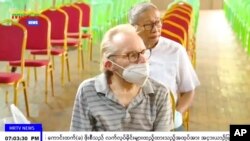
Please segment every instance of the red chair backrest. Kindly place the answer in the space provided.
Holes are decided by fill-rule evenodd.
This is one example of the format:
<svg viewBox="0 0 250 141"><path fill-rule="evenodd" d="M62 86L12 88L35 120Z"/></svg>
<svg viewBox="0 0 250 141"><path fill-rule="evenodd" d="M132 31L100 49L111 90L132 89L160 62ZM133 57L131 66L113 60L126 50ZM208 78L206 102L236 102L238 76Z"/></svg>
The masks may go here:
<svg viewBox="0 0 250 141"><path fill-rule="evenodd" d="M12 23L11 25L3 25L1 22L0 25L0 60L3 61L18 61L22 59L22 53L24 53L27 37L27 32L25 28L21 24L15 23L16 24Z"/></svg>
<svg viewBox="0 0 250 141"><path fill-rule="evenodd" d="M89 27L90 26L91 10L90 6L86 3L82 2L80 3L76 2L78 3L73 3L80 8L82 12L82 25L80 26L85 27Z"/></svg>
<svg viewBox="0 0 250 141"><path fill-rule="evenodd" d="M175 5L178 5L178 7L181 6L181 7L185 7L185 8L190 10L191 12L193 9L192 5L189 4L184 2L179 2Z"/></svg>
<svg viewBox="0 0 250 141"><path fill-rule="evenodd" d="M181 9L175 8L177 9L174 8L173 10L167 11L168 12L164 15L173 14L177 14L186 18L187 18L187 19L190 23L192 16L191 18L191 13L185 11Z"/></svg>
<svg viewBox="0 0 250 141"><path fill-rule="evenodd" d="M179 36L184 40L186 35L185 34L181 29L173 25L168 21L169 22L166 21L162 23L162 29L168 30L170 32L174 33Z"/></svg>
<svg viewBox="0 0 250 141"><path fill-rule="evenodd" d="M27 44L26 49L31 50L45 50L49 48L50 38L50 22L48 18L42 15L39 15L35 16L27 16L20 18L19 23L26 27L28 34L27 40Z"/></svg>
<svg viewBox="0 0 250 141"><path fill-rule="evenodd" d="M78 7L71 5L67 5L60 8L65 11L68 15L69 20L68 25L68 32L75 33L79 33L80 31L82 20L81 21L82 17L82 13L79 7Z"/></svg>
<svg viewBox="0 0 250 141"><path fill-rule="evenodd" d="M68 23L68 16L63 10L57 9L48 9L44 11L43 10L42 14L48 17L51 23L51 39L66 39Z"/></svg>
<svg viewBox="0 0 250 141"><path fill-rule="evenodd" d="M169 31L165 29L162 29L161 34L161 36L176 42L182 45L183 45L183 41L184 43L183 39L174 33Z"/></svg>
<svg viewBox="0 0 250 141"><path fill-rule="evenodd" d="M171 9L178 9L179 8L187 12L192 13L193 10L192 7L190 7L184 4L176 4L172 6Z"/></svg>
<svg viewBox="0 0 250 141"><path fill-rule="evenodd" d="M172 21L182 26L182 28L183 26L187 33L188 33L189 28L189 24L187 20L185 20L181 17L177 17L179 16L176 14L170 14L166 16L165 16L163 20L167 20Z"/></svg>

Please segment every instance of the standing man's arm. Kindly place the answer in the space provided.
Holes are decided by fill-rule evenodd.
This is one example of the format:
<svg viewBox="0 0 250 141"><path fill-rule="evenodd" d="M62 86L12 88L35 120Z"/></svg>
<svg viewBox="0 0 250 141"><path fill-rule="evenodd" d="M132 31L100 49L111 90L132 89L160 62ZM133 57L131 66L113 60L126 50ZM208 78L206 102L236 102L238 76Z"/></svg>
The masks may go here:
<svg viewBox="0 0 250 141"><path fill-rule="evenodd" d="M177 93L181 94L180 95L178 98L177 105L176 103L175 120L175 127L177 128L181 126L182 124L182 115L188 110L192 103L194 98L195 93L195 89L200 83L197 76L195 71L190 61L185 49L181 46L179 51L178 71L177 79L178 89Z"/></svg>
<svg viewBox="0 0 250 141"><path fill-rule="evenodd" d="M193 101L195 93L195 91L193 90L188 92L182 93L181 92L181 96L179 98L178 102L176 106L176 110L183 114L184 112L188 110L188 109L191 105Z"/></svg>
<svg viewBox="0 0 250 141"><path fill-rule="evenodd" d="M200 83L197 76L195 71L190 61L185 49L181 46L179 51L179 55L178 72L177 81L178 87L178 91L180 94L179 98L178 96L178 101L176 106L176 110L180 112L180 113L184 113L191 105L193 101L195 93L195 89Z"/></svg>

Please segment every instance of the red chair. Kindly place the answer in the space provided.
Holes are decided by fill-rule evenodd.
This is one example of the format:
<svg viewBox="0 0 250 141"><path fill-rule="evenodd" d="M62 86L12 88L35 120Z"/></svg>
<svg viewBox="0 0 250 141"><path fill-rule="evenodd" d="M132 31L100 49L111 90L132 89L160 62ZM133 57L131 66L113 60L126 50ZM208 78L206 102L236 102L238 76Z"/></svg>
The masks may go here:
<svg viewBox="0 0 250 141"><path fill-rule="evenodd" d="M43 59L36 59L36 56L33 56L33 59L30 58L25 60L24 66L28 68L46 68L45 73L45 101L47 104L48 84L48 76L50 73L51 85L52 95L54 96L53 75L53 69L50 56L50 28L51 30L49 19L46 17L42 15L35 15L34 13L34 16L26 16L19 19L19 23L23 25L27 30L28 33L27 40L26 50L31 51L38 51L42 50L47 52L47 58ZM21 65L21 61L11 61L10 64L11 66L16 67Z"/></svg>
<svg viewBox="0 0 250 141"><path fill-rule="evenodd" d="M64 75L65 65L64 65L66 62L66 67L67 71L68 81L70 81L70 72L68 56L68 48L67 44L71 41L67 41L68 16L66 12L62 10L58 9L48 9L42 12L42 14L49 18L49 19L51 23L51 43L52 47L51 52L52 57L57 56L61 57L61 82L63 86L64 84ZM36 52L36 54L44 54L44 52L39 52ZM75 43L73 42L73 44L77 44ZM54 66L55 66L54 62L53 65Z"/></svg>
<svg viewBox="0 0 250 141"><path fill-rule="evenodd" d="M180 19L180 18L186 22L188 22L189 27L188 30L188 36L187 43L188 41L187 47L187 51L194 67L196 66L196 50L195 37L193 24L193 20L192 11L191 12L187 10L185 10L179 6L178 7L174 7L165 13L163 19L167 19L165 18L172 16L170 15L174 15Z"/></svg>
<svg viewBox="0 0 250 141"><path fill-rule="evenodd" d="M190 25L188 20L186 18L174 13L173 13L166 15L163 20L166 20L171 21L183 27L184 28L186 33L187 33L187 37L186 44L187 45L186 50L189 56L191 61L192 61L192 62L194 66L193 59L193 53L194 55L193 51L194 53L192 46L191 47L192 40L194 36L194 34L192 35L191 25Z"/></svg>
<svg viewBox="0 0 250 141"><path fill-rule="evenodd" d="M82 45L81 39L82 35L81 29L82 21L82 12L80 8L74 5L65 5L59 8L63 10L67 13L68 17L68 21L67 34L67 41L71 41L73 43L67 42L68 49L72 47L76 47L78 52L78 70L84 69L84 59Z"/></svg>
<svg viewBox="0 0 250 141"><path fill-rule="evenodd" d="M191 23L190 23L191 25L190 26L191 28L189 36L190 36L189 39L189 52L190 52L189 54L191 55L193 66L196 67L196 42L195 44L196 40L195 34L194 32L194 28L196 28L192 26L196 26L192 23L195 23L195 16L194 14L192 5L188 4L190 3L182 2L177 2L174 7L176 8L180 8L188 12L189 14L190 12L191 18Z"/></svg>
<svg viewBox="0 0 250 141"><path fill-rule="evenodd" d="M185 2L178 2L174 4L170 7L170 9L178 7L180 7L185 10L191 12L189 13L193 12L193 7L189 4Z"/></svg>
<svg viewBox="0 0 250 141"><path fill-rule="evenodd" d="M187 19L188 20L190 25L192 25L192 15L190 14L193 14L185 10L182 9L182 8L176 7L178 8L174 8L169 10L165 13L163 17L164 17L169 14L176 14L181 16Z"/></svg>
<svg viewBox="0 0 250 141"><path fill-rule="evenodd" d="M82 33L82 37L81 37L84 41L84 39L88 40L88 44L89 54L90 60L92 60L92 56L93 44L93 36L90 30L90 28L91 22L90 24L91 18L91 9L90 5L86 4L88 3L81 2L77 2L73 4L77 6L81 9L82 13L82 23L81 27L83 32Z"/></svg>
<svg viewBox="0 0 250 141"><path fill-rule="evenodd" d="M166 15L163 19L163 21L171 21L183 27L185 31L187 33L187 37L186 44L188 49L188 47L189 43L188 45L189 39L189 34L188 34L190 30L189 31L190 26L188 20L185 18L179 15L175 14L170 14Z"/></svg>
<svg viewBox="0 0 250 141"><path fill-rule="evenodd" d="M162 29L161 32L161 36L169 39L176 42L181 44L182 46L184 43L184 41L181 37L174 33L169 31L166 29Z"/></svg>
<svg viewBox="0 0 250 141"><path fill-rule="evenodd" d="M5 85L9 86L13 86L14 90L14 104L18 106L18 92L19 84L21 83L23 87L24 96L25 100L26 112L28 117L30 116L29 112L28 97L27 98L26 83L24 79L23 80L24 74L23 76L24 68L24 54L26 45L27 37L27 31L24 26L21 25L10 20L7 20L2 23L0 23L0 53L0 61L6 62L13 61L20 61L21 71L20 73L8 72L0 72L0 86L4 86ZM6 93L6 103L8 100L8 93Z"/></svg>
<svg viewBox="0 0 250 141"><path fill-rule="evenodd" d="M169 8L172 9L179 9L177 8L183 9L183 10L188 12L189 14L190 12L192 16L193 12L193 8L189 5L188 5L185 3L177 3L173 5Z"/></svg>
<svg viewBox="0 0 250 141"><path fill-rule="evenodd" d="M168 38L177 42L184 46L186 49L187 45L187 34L184 28L181 26L171 21L165 20L164 20L162 24L162 31L161 36Z"/></svg>
<svg viewBox="0 0 250 141"><path fill-rule="evenodd" d="M196 66L196 54L195 39L193 23L193 11L192 6L184 2L178 2L170 7L170 9L164 14L163 19L172 21L178 24L184 28L187 34L187 46L186 50L191 61L194 67ZM183 124L186 129L189 130L189 109L184 113L183 120ZM188 28L188 32L187 30Z"/></svg>

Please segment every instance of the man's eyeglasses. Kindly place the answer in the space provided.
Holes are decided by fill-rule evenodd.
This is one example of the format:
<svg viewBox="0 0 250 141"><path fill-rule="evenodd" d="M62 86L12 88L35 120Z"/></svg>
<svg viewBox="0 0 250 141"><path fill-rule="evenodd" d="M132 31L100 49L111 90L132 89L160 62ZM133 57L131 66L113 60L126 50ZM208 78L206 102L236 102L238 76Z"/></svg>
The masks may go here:
<svg viewBox="0 0 250 141"><path fill-rule="evenodd" d="M150 30L151 31L154 27L155 25L157 28L161 28L162 25L160 20L158 20L153 23L148 24L144 24L143 26L145 30Z"/></svg>
<svg viewBox="0 0 250 141"><path fill-rule="evenodd" d="M145 49L140 52L135 52L137 51L130 52L126 54L122 55L110 55L108 58L116 56L126 56L131 63L137 62L139 60L140 56L141 53L145 58L145 59L149 59L151 55L151 50L149 49Z"/></svg>

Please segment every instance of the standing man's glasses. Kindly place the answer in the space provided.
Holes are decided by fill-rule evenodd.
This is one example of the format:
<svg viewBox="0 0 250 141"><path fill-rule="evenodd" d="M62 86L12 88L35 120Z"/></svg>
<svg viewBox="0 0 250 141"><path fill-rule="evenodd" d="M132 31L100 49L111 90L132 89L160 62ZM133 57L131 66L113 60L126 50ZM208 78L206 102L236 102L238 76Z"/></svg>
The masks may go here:
<svg viewBox="0 0 250 141"><path fill-rule="evenodd" d="M161 28L162 25L160 20L158 20L153 23L148 24L144 24L143 26L145 30L150 30L151 31L154 27L155 25L157 28Z"/></svg>

